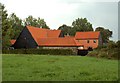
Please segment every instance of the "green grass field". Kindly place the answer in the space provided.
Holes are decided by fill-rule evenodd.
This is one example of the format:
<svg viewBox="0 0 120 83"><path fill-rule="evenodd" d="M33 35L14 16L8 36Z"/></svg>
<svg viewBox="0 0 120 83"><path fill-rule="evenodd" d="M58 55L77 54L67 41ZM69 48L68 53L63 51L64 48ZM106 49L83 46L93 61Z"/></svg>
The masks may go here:
<svg viewBox="0 0 120 83"><path fill-rule="evenodd" d="M112 60L96 58L85 56L63 56L41 55L35 55L13 54L4 54L2 55L3 73L3 81L46 81L58 81L62 80L69 81L87 81L94 80L94 81L98 80L102 81L102 80L106 81L104 80L110 81L119 79L118 78L118 61L116 60Z"/></svg>

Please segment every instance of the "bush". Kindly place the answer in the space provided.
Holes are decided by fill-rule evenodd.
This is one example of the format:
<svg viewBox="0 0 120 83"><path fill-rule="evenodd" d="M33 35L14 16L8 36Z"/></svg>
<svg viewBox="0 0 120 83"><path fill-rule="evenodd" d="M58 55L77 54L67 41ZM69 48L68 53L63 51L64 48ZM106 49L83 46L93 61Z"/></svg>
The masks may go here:
<svg viewBox="0 0 120 83"><path fill-rule="evenodd" d="M116 48L111 49L105 48L100 48L102 49L97 50L99 49L94 49L93 51L89 52L87 56L99 57L102 58L115 59L120 59L120 56L118 54L120 53L120 49Z"/></svg>
<svg viewBox="0 0 120 83"><path fill-rule="evenodd" d="M116 59L118 59L118 52L115 52L111 54L111 58Z"/></svg>
<svg viewBox="0 0 120 83"><path fill-rule="evenodd" d="M111 41L107 44L108 48L109 49L117 48L117 44L115 42Z"/></svg>
<svg viewBox="0 0 120 83"><path fill-rule="evenodd" d="M116 43L119 49L120 49L120 41L119 39Z"/></svg>
<svg viewBox="0 0 120 83"><path fill-rule="evenodd" d="M103 48L99 51L103 52L107 52L108 50L108 48Z"/></svg>
<svg viewBox="0 0 120 83"><path fill-rule="evenodd" d="M114 59L119 59L119 55L120 51L119 52L117 48L115 48L110 50L109 51L110 56L109 54L109 56Z"/></svg>
<svg viewBox="0 0 120 83"><path fill-rule="evenodd" d="M107 46L105 45L101 45L103 46L99 46L95 49L98 50L99 50L103 48L107 48Z"/></svg>
<svg viewBox="0 0 120 83"><path fill-rule="evenodd" d="M105 52L100 52L98 55L98 57L107 58L107 53Z"/></svg>
<svg viewBox="0 0 120 83"><path fill-rule="evenodd" d="M5 54L44 54L57 55L71 55L75 54L72 50L68 49L16 49L12 50L3 50L1 51Z"/></svg>
<svg viewBox="0 0 120 83"><path fill-rule="evenodd" d="M92 50L94 51L90 51L87 56L91 56L98 57L99 52L96 50Z"/></svg>

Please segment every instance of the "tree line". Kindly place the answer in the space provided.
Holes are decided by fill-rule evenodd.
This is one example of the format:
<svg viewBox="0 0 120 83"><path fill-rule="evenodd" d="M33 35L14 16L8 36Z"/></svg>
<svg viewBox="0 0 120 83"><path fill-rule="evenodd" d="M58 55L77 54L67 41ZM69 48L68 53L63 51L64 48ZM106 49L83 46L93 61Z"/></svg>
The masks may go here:
<svg viewBox="0 0 120 83"><path fill-rule="evenodd" d="M0 3L0 11L1 9L0 13L2 17L1 16L2 20L2 24L1 22L0 26L2 26L2 47L4 48L8 48L10 45L10 40L13 39L17 39L17 38L24 27L24 26L28 25L37 27L42 28L50 29L46 22L45 21L45 20L39 17L37 18L35 18L31 15L26 18L23 20L20 18L14 13L13 13L9 15L8 14L6 9L5 11L5 7L4 5ZM89 22L88 22L87 18L79 18L75 19L72 23L71 26L69 26L65 24L64 24L59 27L58 26L58 30L61 30L63 35L65 35L69 34L70 36L74 36L76 32L81 31L83 32L88 31L94 31L94 30L93 28L91 23ZM95 30L95 31L100 31L102 36L103 42L106 43L108 42L110 37L112 37L112 31L108 30L110 29L106 29L103 27L97 27Z"/></svg>

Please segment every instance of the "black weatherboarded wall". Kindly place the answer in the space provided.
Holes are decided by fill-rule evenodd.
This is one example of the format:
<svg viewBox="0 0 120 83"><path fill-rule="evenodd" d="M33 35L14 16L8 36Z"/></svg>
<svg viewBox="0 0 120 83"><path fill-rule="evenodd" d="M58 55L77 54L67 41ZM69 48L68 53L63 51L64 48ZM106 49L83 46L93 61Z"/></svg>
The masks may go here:
<svg viewBox="0 0 120 83"><path fill-rule="evenodd" d="M37 43L36 43L28 29L25 27L20 34L15 43L13 46L15 49L26 48L36 48L38 46Z"/></svg>

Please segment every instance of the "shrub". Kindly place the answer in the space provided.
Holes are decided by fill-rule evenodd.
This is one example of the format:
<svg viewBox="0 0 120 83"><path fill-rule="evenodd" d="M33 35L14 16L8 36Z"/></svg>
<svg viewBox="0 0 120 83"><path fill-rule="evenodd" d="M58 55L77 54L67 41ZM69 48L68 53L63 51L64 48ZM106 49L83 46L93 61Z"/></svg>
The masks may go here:
<svg viewBox="0 0 120 83"><path fill-rule="evenodd" d="M111 54L111 58L118 59L118 52L115 52Z"/></svg>
<svg viewBox="0 0 120 83"><path fill-rule="evenodd" d="M92 50L94 51L89 52L87 56L99 57L102 58L115 59L120 59L119 52L120 54L120 49L116 48L111 49L105 48L100 49L99 50L97 49Z"/></svg>
<svg viewBox="0 0 120 83"><path fill-rule="evenodd" d="M119 39L116 43L119 49L120 49L120 41Z"/></svg>
<svg viewBox="0 0 120 83"><path fill-rule="evenodd" d="M119 55L120 51L119 52L117 48L115 48L110 50L109 49L109 54L111 55L108 55L112 57L111 58L115 59L119 59Z"/></svg>
<svg viewBox="0 0 120 83"><path fill-rule="evenodd" d="M3 50L1 51L5 54L44 54L57 55L71 55L75 54L72 50L68 49L16 49L12 50Z"/></svg>
<svg viewBox="0 0 120 83"><path fill-rule="evenodd" d="M107 52L108 50L108 48L103 48L99 51L103 52Z"/></svg>
<svg viewBox="0 0 120 83"><path fill-rule="evenodd" d="M107 53L105 52L100 52L98 55L98 57L106 58L107 57Z"/></svg>
<svg viewBox="0 0 120 83"><path fill-rule="evenodd" d="M91 56L98 57L99 52L96 50L92 50L94 51L90 51L87 56Z"/></svg>
<svg viewBox="0 0 120 83"><path fill-rule="evenodd" d="M99 46L95 49L98 50L99 50L103 48L107 48L107 45L101 45L103 46Z"/></svg>
<svg viewBox="0 0 120 83"><path fill-rule="evenodd" d="M117 48L117 44L115 42L111 41L107 44L108 48L109 49Z"/></svg>

